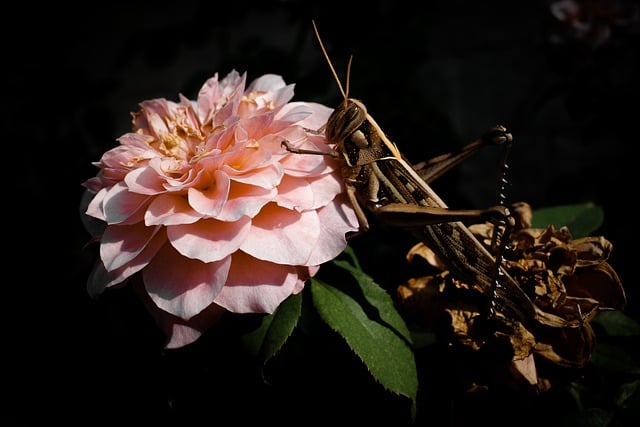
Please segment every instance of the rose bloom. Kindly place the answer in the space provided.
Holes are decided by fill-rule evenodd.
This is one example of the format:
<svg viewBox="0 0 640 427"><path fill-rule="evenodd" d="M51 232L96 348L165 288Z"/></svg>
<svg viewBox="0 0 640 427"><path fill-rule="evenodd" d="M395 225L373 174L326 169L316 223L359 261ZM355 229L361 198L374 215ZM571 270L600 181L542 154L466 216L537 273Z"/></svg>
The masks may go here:
<svg viewBox="0 0 640 427"><path fill-rule="evenodd" d="M321 129L332 110L320 104L305 102L289 102L294 94L294 84L287 85L278 75L263 75L246 87L246 72L242 76L234 70L220 81L217 74L205 82L194 101L180 95L178 103L159 98L142 102L139 111L133 114L133 130L118 139L119 145L104 154L94 165L101 169L96 176L83 183L86 189L82 204L87 228L99 243L99 258L88 280L88 292L96 297L106 289L131 282L138 282L141 297L167 336L166 348L177 348L193 342L226 311L237 313L271 313L289 296L300 292L308 279L316 274L321 264L336 257L346 246L345 234L358 229L357 219L343 192L344 188L335 160L328 156L293 154L282 147L283 139L298 148L328 151L324 134L313 130Z"/></svg>
<svg viewBox="0 0 640 427"><path fill-rule="evenodd" d="M477 391L503 387L522 392L539 392L548 390L551 385L550 373L563 368L581 368L590 360L595 344L595 334L590 322L603 310L624 309L627 297L616 272L607 261L613 248L611 243L602 236L595 236L573 239L567 227L556 229L551 225L544 229L530 228L532 213L529 204L519 202L510 209L516 220L516 228L510 236L510 247L503 264L505 269L527 294L535 305L537 321L528 329L519 322L503 318L501 322L493 322L494 330L490 331L477 327L487 297L471 285L456 280L430 249L421 243L413 247L408 254L408 259L422 259L440 271L433 275L413 278L398 286L397 295L402 312L415 323L441 332L440 336L460 358L460 369L456 371L468 391ZM469 229L490 251L493 232L493 224L472 224ZM489 365L482 362L488 348L502 355L491 359Z"/></svg>

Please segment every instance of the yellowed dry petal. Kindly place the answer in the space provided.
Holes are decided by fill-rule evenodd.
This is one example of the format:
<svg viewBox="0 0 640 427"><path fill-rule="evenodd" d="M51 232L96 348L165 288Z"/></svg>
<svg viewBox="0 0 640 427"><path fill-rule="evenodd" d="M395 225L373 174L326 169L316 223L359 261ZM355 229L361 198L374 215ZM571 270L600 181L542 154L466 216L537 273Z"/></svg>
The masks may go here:
<svg viewBox="0 0 640 427"><path fill-rule="evenodd" d="M586 237L574 240L569 243L569 247L576 252L578 260L578 267L587 267L599 264L608 259L613 248L613 245L608 240L601 236L594 236L592 237Z"/></svg>
<svg viewBox="0 0 640 427"><path fill-rule="evenodd" d="M563 282L558 278L550 273L548 274L535 276L535 295L536 293L535 303L544 310L549 311L554 311L557 306L563 304L567 294Z"/></svg>
<svg viewBox="0 0 640 427"><path fill-rule="evenodd" d="M572 237L569 229L565 226L557 229L552 225L548 225L537 237L538 244L544 244L551 243L557 245L565 244L571 241Z"/></svg>
<svg viewBox="0 0 640 427"><path fill-rule="evenodd" d="M536 340L533 334L526 329L521 323L516 323L510 332L508 337L514 352L514 359L523 359L527 357L531 354L536 343Z"/></svg>
<svg viewBox="0 0 640 427"><path fill-rule="evenodd" d="M572 274L575 270L577 262L577 257L576 253L568 248L567 246L561 245L549 249L548 253L547 268L559 275L568 274Z"/></svg>
<svg viewBox="0 0 640 427"><path fill-rule="evenodd" d="M473 322L473 318L479 313L464 310L456 309L447 309L444 311L448 312L451 317L451 325L453 329L453 333L457 335L466 336L470 336L469 331Z"/></svg>
<svg viewBox="0 0 640 427"><path fill-rule="evenodd" d="M536 318L541 325L547 326L553 328L557 328L576 327L580 324L580 320L568 320L556 314L550 313L543 310L536 306Z"/></svg>
<svg viewBox="0 0 640 427"><path fill-rule="evenodd" d="M446 265L438 258L434 252L423 243L419 242L410 249L405 257L410 263L416 255L422 258L431 265L441 270L446 270Z"/></svg>
<svg viewBox="0 0 640 427"><path fill-rule="evenodd" d="M515 221L515 229L526 229L531 227L533 214L531 206L525 202L516 202L510 206L510 210L513 217Z"/></svg>
<svg viewBox="0 0 640 427"><path fill-rule="evenodd" d="M481 223L477 224L470 224L469 229L480 242L486 247L490 247L492 241L493 235L493 231L494 227L493 224L487 223Z"/></svg>

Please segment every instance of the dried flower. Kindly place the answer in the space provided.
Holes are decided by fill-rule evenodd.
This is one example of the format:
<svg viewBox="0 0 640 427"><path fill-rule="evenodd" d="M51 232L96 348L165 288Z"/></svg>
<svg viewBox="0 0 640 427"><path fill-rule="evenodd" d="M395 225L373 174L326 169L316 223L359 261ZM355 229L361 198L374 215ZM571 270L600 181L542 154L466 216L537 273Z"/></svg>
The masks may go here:
<svg viewBox="0 0 640 427"><path fill-rule="evenodd" d="M194 341L227 310L236 313L271 313L289 296L302 290L306 280L314 275L321 264L337 256L346 246L345 233L357 230L357 218L343 195L343 185L334 160L326 156L300 156L287 151L280 146L284 139L296 146L316 150L327 149L324 135L309 129L321 129L332 110L317 103L293 102L294 84L286 85L279 75L265 75L255 80L245 90L246 74L241 75L234 70L219 82L217 73L205 82L194 102L181 95L178 103L159 98L142 102L139 111L133 115L133 131L119 137L120 145L106 152L95 165L101 169L97 176L86 181L85 202L88 228L100 245L100 257L88 280L89 293L95 296L112 286L127 283L135 276L141 283L142 297L168 336L167 348L179 347Z"/></svg>
<svg viewBox="0 0 640 427"><path fill-rule="evenodd" d="M531 209L528 204L520 203L512 211L517 215L516 222L521 226L512 233L510 249L503 264L506 270L526 292L537 309L538 323L528 329L518 322L506 318L488 339L477 326L487 297L468 284L456 280L446 269L434 275L412 279L397 287L398 300L404 313L418 324L444 332L444 339L454 346L465 349L463 354L481 350L489 343L506 348L504 364L498 364L501 376L487 375L479 379L476 372L469 373L467 388L471 390L486 389L491 381L498 381L521 390L545 391L550 385L550 381L538 372L539 361L544 360L554 366L578 368L590 360L595 343L595 335L590 323L602 310L621 309L625 306L626 296L619 277L607 261L612 249L611 243L602 236L573 239L567 227L556 229L551 225L544 229L530 229ZM429 248L419 242L408 254L409 261L417 256L441 270L445 268ZM475 235L489 250L494 226L486 223L469 226Z"/></svg>

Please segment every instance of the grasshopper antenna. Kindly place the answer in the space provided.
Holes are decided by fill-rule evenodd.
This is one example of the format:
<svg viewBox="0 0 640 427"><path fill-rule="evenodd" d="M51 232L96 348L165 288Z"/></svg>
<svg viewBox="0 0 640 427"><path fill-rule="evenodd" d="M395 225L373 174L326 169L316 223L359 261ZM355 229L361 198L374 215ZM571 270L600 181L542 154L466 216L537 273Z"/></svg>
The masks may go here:
<svg viewBox="0 0 640 427"><path fill-rule="evenodd" d="M321 49L340 90L345 102L348 98L349 88L350 72L353 56L351 55L348 63L347 70L346 91L344 90L339 78L325 48L320 36L316 25L315 20L312 20L312 24L314 28L315 34L318 41Z"/></svg>

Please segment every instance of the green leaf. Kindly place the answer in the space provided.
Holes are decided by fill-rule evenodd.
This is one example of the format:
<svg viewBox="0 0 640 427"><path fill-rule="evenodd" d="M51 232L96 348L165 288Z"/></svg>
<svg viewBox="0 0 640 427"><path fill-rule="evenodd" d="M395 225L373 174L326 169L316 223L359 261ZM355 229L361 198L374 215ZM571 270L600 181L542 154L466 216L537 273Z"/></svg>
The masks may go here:
<svg viewBox="0 0 640 427"><path fill-rule="evenodd" d="M614 415L611 411L601 408L588 408L573 415L564 421L561 425L568 427L610 427Z"/></svg>
<svg viewBox="0 0 640 427"><path fill-rule="evenodd" d="M313 302L320 316L331 328L342 336L350 347L363 362L371 374L386 390L410 398L412 402L412 416L415 417L418 382L416 365L410 342L387 322L382 321L392 310L392 300L384 301L379 295L375 295L372 299L376 306L382 306L379 318L371 318L357 301L342 290L316 279L312 279L311 291Z"/></svg>
<svg viewBox="0 0 640 427"><path fill-rule="evenodd" d="M253 331L242 336L242 340L246 348L255 356L259 357L265 365L282 347L293 331L296 326L301 313L302 297L301 293L292 295L282 302L275 312L264 317L259 327Z"/></svg>
<svg viewBox="0 0 640 427"><path fill-rule="evenodd" d="M434 344L438 341L435 333L431 331L425 330L421 328L410 329L413 346L414 349L421 349L429 346Z"/></svg>
<svg viewBox="0 0 640 427"><path fill-rule="evenodd" d="M533 213L532 224L532 228L545 228L551 223L556 229L564 226L568 227L573 238L578 238L587 236L596 231L602 224L604 220L604 214L602 209L591 202L585 202L587 203L571 204L536 209Z"/></svg>
<svg viewBox="0 0 640 427"><path fill-rule="evenodd" d="M619 310L612 310L610 311L604 311L598 314L598 316L592 322L600 325L609 336L631 336L640 335L640 323L629 317Z"/></svg>
<svg viewBox="0 0 640 427"><path fill-rule="evenodd" d="M591 363L605 370L613 373L632 374L640 374L640 368L630 354L618 347L605 343L599 343L595 348L591 359Z"/></svg>
<svg viewBox="0 0 640 427"><path fill-rule="evenodd" d="M639 408L640 398L640 380L634 380L634 381L621 385L617 393L615 401L616 405L621 408Z"/></svg>
<svg viewBox="0 0 640 427"><path fill-rule="evenodd" d="M368 275L362 271L354 252L350 247L346 247L345 252L352 260L351 264L345 261L337 259L333 261L335 265L349 272L356 281L367 303L376 308L382 321L388 324L396 331L401 334L404 339L411 343L412 336L403 318L398 312L389 294L381 287Z"/></svg>

